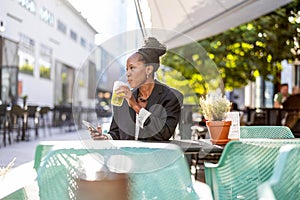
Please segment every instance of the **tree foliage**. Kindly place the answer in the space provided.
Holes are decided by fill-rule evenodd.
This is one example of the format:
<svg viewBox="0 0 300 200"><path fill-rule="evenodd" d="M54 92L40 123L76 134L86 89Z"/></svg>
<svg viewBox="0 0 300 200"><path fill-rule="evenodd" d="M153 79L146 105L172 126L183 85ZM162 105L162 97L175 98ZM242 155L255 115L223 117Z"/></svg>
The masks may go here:
<svg viewBox="0 0 300 200"><path fill-rule="evenodd" d="M213 70L214 66L213 62L217 68L226 90L230 90L242 87L255 80L257 76L261 76L265 80L270 80L275 83L279 81L278 75L282 69L281 61L285 59L293 61L300 56L299 40L300 28L300 0L295 0L286 6L278 9L269 14L235 28L233 28L222 33L200 41L195 44L191 44L171 50L167 53L162 62L167 65L180 72L184 77L190 81L189 85L200 95L205 94L208 88L207 81L216 76ZM204 48L199 51L199 44ZM194 77L197 73L197 78Z"/></svg>

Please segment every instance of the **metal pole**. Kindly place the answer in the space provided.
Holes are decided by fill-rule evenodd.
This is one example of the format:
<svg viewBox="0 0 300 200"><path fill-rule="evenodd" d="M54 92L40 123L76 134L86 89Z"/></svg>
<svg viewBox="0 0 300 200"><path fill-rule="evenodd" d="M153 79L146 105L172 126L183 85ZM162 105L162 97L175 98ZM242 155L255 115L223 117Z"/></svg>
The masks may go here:
<svg viewBox="0 0 300 200"><path fill-rule="evenodd" d="M145 29L145 26L142 13L141 8L139 2L139 0L135 0L134 3L135 1L135 6L138 18L139 23L141 30L144 40L148 39L147 38L147 33Z"/></svg>

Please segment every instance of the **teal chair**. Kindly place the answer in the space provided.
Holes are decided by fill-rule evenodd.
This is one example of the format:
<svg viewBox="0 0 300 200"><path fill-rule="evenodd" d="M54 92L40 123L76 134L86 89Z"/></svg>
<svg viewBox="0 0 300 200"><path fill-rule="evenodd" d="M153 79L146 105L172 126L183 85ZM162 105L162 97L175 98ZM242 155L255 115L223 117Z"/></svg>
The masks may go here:
<svg viewBox="0 0 300 200"><path fill-rule="evenodd" d="M81 168L82 159L86 156L92 156L97 163L93 162L88 164L93 166L102 165L106 170L107 174L115 173L114 174L122 175L126 174L128 177L128 199L132 200L149 199L201 199L201 194L206 199L212 199L210 190L196 192L186 160L182 151L178 146L173 144L153 143L148 143L132 141L90 141L89 146L93 148L82 149L84 148L56 148L55 146L50 150L46 147L48 153L44 155L42 159L36 159L39 161L35 165L38 175L37 180L39 188L39 195L41 199L57 199L58 196L61 199L76 199L76 194L78 187L78 178L81 173Z"/></svg>
<svg viewBox="0 0 300 200"><path fill-rule="evenodd" d="M258 187L258 194L260 200L279 200L283 199L288 200L292 200L299 199L300 195L300 189L299 191L300 181L300 167L299 169L300 161L300 145L287 145L280 148L280 153L275 165L274 169L273 174L271 178Z"/></svg>
<svg viewBox="0 0 300 200"><path fill-rule="evenodd" d="M230 141L225 147L218 163L214 164L205 162L204 165L206 183L210 186L215 200L222 199L222 200L233 199L249 199L253 200L258 199L257 192L257 186L268 180L272 175L275 162L279 153L279 149L286 144L300 144L300 140L294 139L245 139L238 141Z"/></svg>
<svg viewBox="0 0 300 200"><path fill-rule="evenodd" d="M295 138L293 134L289 128L285 126L240 126L240 138L242 139L259 138L280 139L291 139ZM205 157L205 161L212 162L217 162L219 159L220 155L216 154L212 154L210 153ZM195 161L200 167L196 167L196 173L195 177L197 178L197 174L199 173L199 169L203 166L203 155L201 155L201 158L197 157Z"/></svg>
<svg viewBox="0 0 300 200"><path fill-rule="evenodd" d="M286 126L241 126L240 129L240 138L261 138L280 139L284 139L295 138L291 130Z"/></svg>

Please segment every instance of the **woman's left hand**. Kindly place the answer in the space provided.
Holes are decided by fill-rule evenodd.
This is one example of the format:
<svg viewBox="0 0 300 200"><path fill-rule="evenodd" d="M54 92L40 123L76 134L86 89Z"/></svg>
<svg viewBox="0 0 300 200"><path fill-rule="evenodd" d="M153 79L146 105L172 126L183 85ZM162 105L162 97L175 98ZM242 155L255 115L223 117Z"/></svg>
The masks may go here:
<svg viewBox="0 0 300 200"><path fill-rule="evenodd" d="M133 106L138 105L137 101L136 100L133 95L133 94L128 86L124 85L122 86L121 86L116 90L116 94L117 94L123 97L127 101L129 106L131 107L135 107Z"/></svg>
<svg viewBox="0 0 300 200"><path fill-rule="evenodd" d="M128 101L128 103L131 97L132 97L132 93L129 87L125 85L120 86L116 91L115 91L118 96L122 97Z"/></svg>

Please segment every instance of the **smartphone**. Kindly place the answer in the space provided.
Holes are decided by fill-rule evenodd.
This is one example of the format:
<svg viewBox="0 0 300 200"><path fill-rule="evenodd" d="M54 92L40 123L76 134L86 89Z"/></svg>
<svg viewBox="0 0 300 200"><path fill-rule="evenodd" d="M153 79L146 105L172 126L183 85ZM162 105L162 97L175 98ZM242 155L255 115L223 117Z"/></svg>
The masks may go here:
<svg viewBox="0 0 300 200"><path fill-rule="evenodd" d="M84 120L82 120L82 123L89 128L91 128L91 129L94 133L95 131L97 135L101 135L100 134L96 127L89 122L88 122Z"/></svg>

